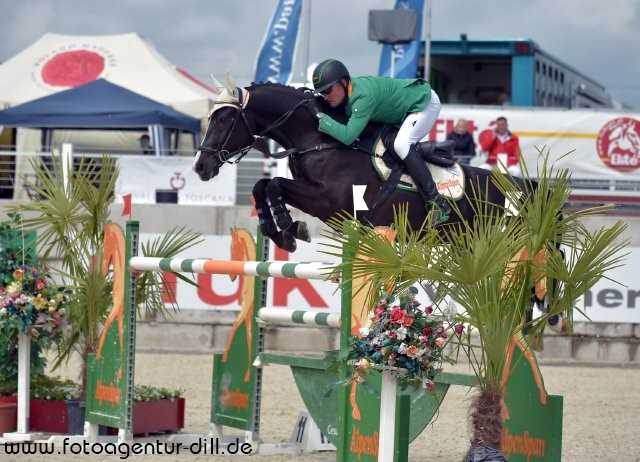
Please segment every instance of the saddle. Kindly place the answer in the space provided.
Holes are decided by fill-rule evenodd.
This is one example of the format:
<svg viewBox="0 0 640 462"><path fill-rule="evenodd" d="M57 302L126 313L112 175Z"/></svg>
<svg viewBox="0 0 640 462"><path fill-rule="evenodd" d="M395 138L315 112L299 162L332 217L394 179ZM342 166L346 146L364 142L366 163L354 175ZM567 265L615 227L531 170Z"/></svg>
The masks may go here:
<svg viewBox="0 0 640 462"><path fill-rule="evenodd" d="M372 210L387 200L396 189L418 191L411 177L407 174L403 163L393 149L394 141L398 131L396 127L370 124L362 134L357 147L371 154L373 165L383 183L370 210ZM441 195L457 200L464 195L464 172L462 168L454 159L453 150L455 143L452 139L439 143L428 141L417 144L416 149L427 165Z"/></svg>

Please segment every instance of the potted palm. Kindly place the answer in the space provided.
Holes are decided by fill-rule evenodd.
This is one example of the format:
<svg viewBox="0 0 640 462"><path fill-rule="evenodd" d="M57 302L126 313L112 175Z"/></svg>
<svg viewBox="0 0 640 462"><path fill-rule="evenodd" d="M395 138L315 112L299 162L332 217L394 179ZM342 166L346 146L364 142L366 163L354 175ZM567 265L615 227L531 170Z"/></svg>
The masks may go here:
<svg viewBox="0 0 640 462"><path fill-rule="evenodd" d="M336 242L335 248L346 245L341 266L349 265L354 278L369 276L370 300L374 300L380 287L394 285L401 289L426 281L438 285L441 293L449 293L465 311L456 315L456 320L474 328L479 344L473 345L468 341L459 343L468 355L478 383L470 412L472 435L467 460L507 460L500 454L502 429L501 403L505 395L502 380L507 361L506 351L513 337L525 334L534 341L539 340L549 318L562 313L570 321L576 300L605 275L607 271L622 264L621 249L627 244L621 236L627 225L619 221L609 228L591 232L581 222L582 218L601 212L603 208L587 209L563 216L562 207L569 193L570 174L565 170L554 175L544 156L538 176L538 187L525 197L512 192L512 178L500 172L494 174L495 183L516 208L515 216L490 214L489 207L478 212L475 220L449 230L446 236L434 229L426 226L418 230L410 230L406 209L397 210L395 217L396 240L391 244L372 230L360 224L335 220L332 224L335 230L327 233L327 237ZM556 282L547 284L548 312L535 319L523 323L532 305L532 289L545 277ZM521 165L522 171L529 177L525 166ZM566 250L566 258L559 244Z"/></svg>
<svg viewBox="0 0 640 462"><path fill-rule="evenodd" d="M40 159L30 161L36 174L33 180L25 179L27 186L33 191L35 199L31 203L12 206L8 210L22 215L24 229L37 232L37 243L43 259L51 262L57 277L69 293L68 323L69 331L63 337L55 353L54 370L76 355L81 359L80 381L83 399L86 388L87 357L97 349L102 326L111 308L113 280L113 274L100 272L104 244L103 227L109 222L110 208L114 200L113 191L120 171L113 156L105 155L98 159L80 159L68 181L64 179L61 156L53 155L50 163ZM137 310L153 317L166 317L170 312L165 306L163 294L172 287L164 283L164 279L149 273L137 278ZM143 252L147 256L171 257L201 241L201 235L186 228L175 228L152 242L141 245ZM188 282L193 283L182 275L176 275Z"/></svg>

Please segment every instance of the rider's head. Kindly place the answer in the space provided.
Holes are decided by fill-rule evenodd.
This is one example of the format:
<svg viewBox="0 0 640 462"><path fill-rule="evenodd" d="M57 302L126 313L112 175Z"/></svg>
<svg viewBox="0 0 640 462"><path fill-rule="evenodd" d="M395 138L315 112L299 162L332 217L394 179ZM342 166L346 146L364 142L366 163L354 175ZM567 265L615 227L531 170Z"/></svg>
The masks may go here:
<svg viewBox="0 0 640 462"><path fill-rule="evenodd" d="M327 59L320 63L315 69L312 77L314 88L317 92L322 94L325 99L333 108L343 103L347 95L347 86L350 76L346 66L341 62L335 59Z"/></svg>

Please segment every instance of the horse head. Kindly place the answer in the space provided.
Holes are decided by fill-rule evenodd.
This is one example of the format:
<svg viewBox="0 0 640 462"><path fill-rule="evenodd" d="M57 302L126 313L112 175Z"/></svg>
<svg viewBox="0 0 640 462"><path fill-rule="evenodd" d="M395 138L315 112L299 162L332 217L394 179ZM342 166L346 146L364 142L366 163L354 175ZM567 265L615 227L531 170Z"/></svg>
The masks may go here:
<svg viewBox="0 0 640 462"><path fill-rule="evenodd" d="M219 172L220 167L231 158L238 154L247 152L255 143L250 127L243 111L246 102L243 98L244 90L235 86L235 80L230 71L227 70L224 87L220 92L208 115L208 124L202 144L199 147L192 168L199 176L201 180L207 181L216 176Z"/></svg>
<svg viewBox="0 0 640 462"><path fill-rule="evenodd" d="M192 168L204 182L218 175L221 165L238 156L234 163L247 153L252 147L270 156L267 139L273 139L287 150L301 149L318 144L318 139L322 136L317 130L317 121L309 109L317 103L313 95L308 89L298 89L284 85L269 83L258 83L246 88L236 87L234 77L227 71L224 87L215 101L208 117L208 124L203 141L199 148Z"/></svg>

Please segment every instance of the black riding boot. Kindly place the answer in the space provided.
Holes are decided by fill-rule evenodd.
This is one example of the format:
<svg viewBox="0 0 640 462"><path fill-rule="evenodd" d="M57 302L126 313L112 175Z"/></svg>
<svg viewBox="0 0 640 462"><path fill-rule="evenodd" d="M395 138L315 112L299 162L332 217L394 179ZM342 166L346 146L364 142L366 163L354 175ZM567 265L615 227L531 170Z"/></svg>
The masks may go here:
<svg viewBox="0 0 640 462"><path fill-rule="evenodd" d="M439 214L434 225L447 221L451 212L451 208L446 199L439 194L436 185L426 164L417 151L415 145L411 144L408 155L402 160L409 174L413 179L421 195L426 203L430 203L438 208Z"/></svg>

